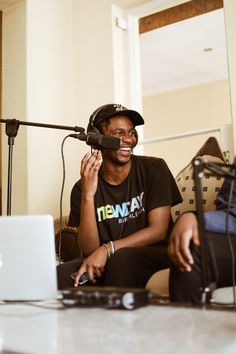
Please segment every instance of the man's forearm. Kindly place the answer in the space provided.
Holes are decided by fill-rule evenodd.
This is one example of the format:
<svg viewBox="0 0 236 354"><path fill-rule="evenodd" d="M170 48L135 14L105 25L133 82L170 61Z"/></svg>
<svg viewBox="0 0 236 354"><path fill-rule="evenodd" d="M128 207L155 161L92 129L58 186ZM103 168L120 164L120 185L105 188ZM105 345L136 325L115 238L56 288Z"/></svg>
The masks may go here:
<svg viewBox="0 0 236 354"><path fill-rule="evenodd" d="M166 234L165 232L161 231L157 231L157 228L147 227L119 240L115 240L115 245L116 249L122 248L125 247L139 247L151 245L160 242L165 238Z"/></svg>
<svg viewBox="0 0 236 354"><path fill-rule="evenodd" d="M99 247L100 243L96 220L93 197L89 199L84 198L82 199L81 208L81 215L79 229L78 228L79 235L78 240L79 238L79 245L82 252L85 256L89 255L90 254L96 249Z"/></svg>

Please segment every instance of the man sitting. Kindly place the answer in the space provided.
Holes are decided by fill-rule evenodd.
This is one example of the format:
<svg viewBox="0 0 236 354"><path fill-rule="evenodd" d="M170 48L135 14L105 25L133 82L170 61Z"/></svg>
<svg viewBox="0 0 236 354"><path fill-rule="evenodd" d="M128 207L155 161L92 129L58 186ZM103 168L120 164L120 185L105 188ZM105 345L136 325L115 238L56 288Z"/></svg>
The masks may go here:
<svg viewBox="0 0 236 354"><path fill-rule="evenodd" d="M123 287L144 287L151 276L157 271L170 266L170 261L167 254L168 236L173 223L170 212L172 206L182 201L177 185L165 161L161 158L133 155L133 150L137 142L136 126L144 124L144 120L138 112L126 108L118 104L109 104L98 108L91 116L87 131L94 130L106 136L120 138L120 146L119 150L102 149L102 151L93 150L91 154L86 154L81 163L81 178L72 189L71 199L70 226L78 226L78 242L84 258L79 258L64 263L58 266L58 285L60 290L73 286L77 287L81 282L81 277L86 273L90 283L99 285Z"/></svg>
<svg viewBox="0 0 236 354"><path fill-rule="evenodd" d="M204 212L205 226L205 235L208 247L207 268L210 283L215 283L217 287L233 286L233 275L236 269L232 270L232 252L236 253L236 181L228 178L226 178L217 197L216 211ZM183 214L178 218L172 231L168 248L168 253L175 266L171 267L169 284L170 288L170 299L174 302L183 302L200 303L202 291L202 268L200 252L200 243L198 231L198 221L195 213L189 212ZM226 234L232 234L231 239L233 250L231 248L231 244Z"/></svg>

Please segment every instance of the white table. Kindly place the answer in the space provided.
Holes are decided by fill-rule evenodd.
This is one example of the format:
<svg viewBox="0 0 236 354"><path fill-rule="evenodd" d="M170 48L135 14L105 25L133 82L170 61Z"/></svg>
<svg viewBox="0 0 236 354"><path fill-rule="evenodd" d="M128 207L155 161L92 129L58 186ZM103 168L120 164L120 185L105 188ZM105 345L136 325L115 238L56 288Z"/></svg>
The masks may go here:
<svg viewBox="0 0 236 354"><path fill-rule="evenodd" d="M130 353L189 354L236 354L236 311L213 310L153 305L130 311L126 310L110 310L98 308L68 308L61 310L39 308L23 304L5 304L0 306L0 353L22 353L26 354L85 353Z"/></svg>

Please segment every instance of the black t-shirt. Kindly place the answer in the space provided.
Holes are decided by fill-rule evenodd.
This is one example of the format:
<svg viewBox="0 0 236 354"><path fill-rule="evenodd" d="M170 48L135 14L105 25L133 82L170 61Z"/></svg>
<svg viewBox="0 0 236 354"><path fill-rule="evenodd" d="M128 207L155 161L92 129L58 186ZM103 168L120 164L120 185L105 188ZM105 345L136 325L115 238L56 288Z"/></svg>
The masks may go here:
<svg viewBox="0 0 236 354"><path fill-rule="evenodd" d="M101 168L99 172L98 185L94 200L97 224L101 243L105 243L111 240L116 240L127 236L135 232L148 226L148 213L152 210L159 207L169 205L175 205L182 201L182 198L174 179L167 165L163 159L159 158L133 155L129 174L125 180L119 185L112 185L105 181L101 173ZM78 226L80 222L81 190L81 181L79 180L74 186L71 193L71 208L69 222L69 226Z"/></svg>

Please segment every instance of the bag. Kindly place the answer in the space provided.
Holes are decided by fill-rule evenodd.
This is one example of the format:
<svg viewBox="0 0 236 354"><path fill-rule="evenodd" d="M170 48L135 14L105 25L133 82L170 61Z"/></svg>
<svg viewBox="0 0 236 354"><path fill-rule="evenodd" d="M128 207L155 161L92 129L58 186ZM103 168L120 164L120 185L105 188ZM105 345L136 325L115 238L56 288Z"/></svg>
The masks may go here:
<svg viewBox="0 0 236 354"><path fill-rule="evenodd" d="M62 262L68 261L81 256L81 251L78 245L78 234L76 229L71 227L66 227L57 232L55 235L55 245L57 258L58 256Z"/></svg>

